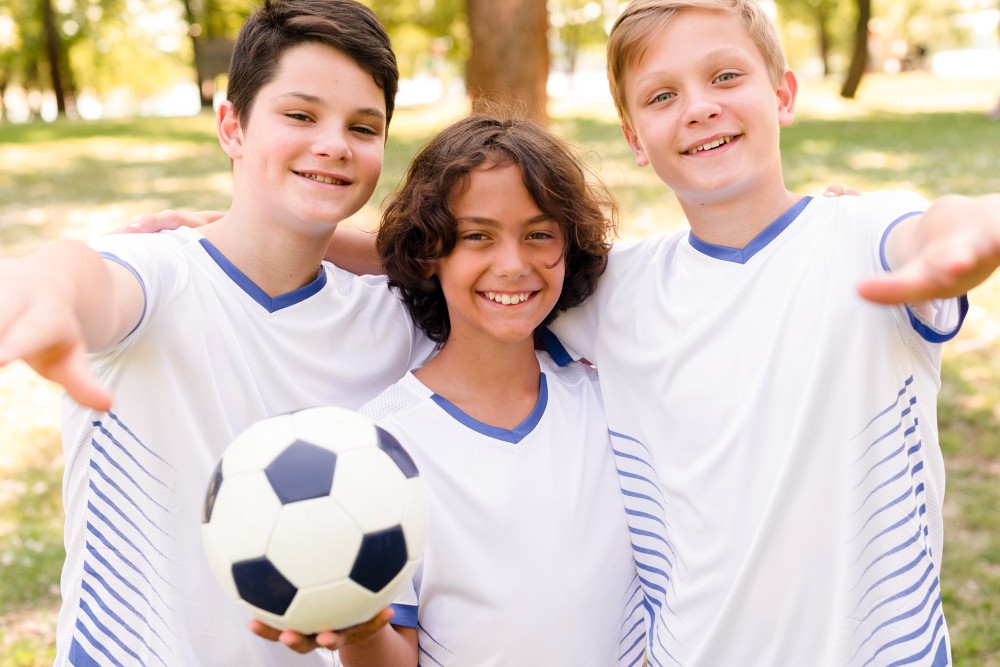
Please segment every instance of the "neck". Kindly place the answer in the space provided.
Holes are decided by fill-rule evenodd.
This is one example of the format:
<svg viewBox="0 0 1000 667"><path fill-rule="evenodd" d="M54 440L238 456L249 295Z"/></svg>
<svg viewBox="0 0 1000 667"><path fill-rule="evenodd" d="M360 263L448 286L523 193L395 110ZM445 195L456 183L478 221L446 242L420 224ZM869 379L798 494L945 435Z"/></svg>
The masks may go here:
<svg viewBox="0 0 1000 667"><path fill-rule="evenodd" d="M796 202L801 196L786 190L782 182L769 189L762 188L746 194L714 201L701 201L681 200L681 205L695 236L706 243L733 248L743 248L763 230Z"/></svg>
<svg viewBox="0 0 1000 667"><path fill-rule="evenodd" d="M498 343L493 346L459 340L452 337L429 362L415 373L422 383L478 421L502 428L512 429L524 421L534 408L538 398L540 370L532 339L512 344Z"/></svg>
<svg viewBox="0 0 1000 667"><path fill-rule="evenodd" d="M291 292L316 280L318 270L333 232L310 236L299 234L285 227L270 223L262 223L254 218L241 216L232 209L219 220L201 228L202 233L235 266L269 296L274 297Z"/></svg>

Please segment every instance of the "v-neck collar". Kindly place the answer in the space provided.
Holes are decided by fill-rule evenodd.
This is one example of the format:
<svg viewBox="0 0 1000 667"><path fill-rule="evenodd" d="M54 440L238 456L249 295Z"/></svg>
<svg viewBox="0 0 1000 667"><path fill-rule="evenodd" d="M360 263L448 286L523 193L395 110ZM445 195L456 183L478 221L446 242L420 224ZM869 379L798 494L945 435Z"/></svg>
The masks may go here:
<svg viewBox="0 0 1000 667"><path fill-rule="evenodd" d="M199 242L208 254L233 282L255 301L271 313L297 304L316 294L327 284L327 273L320 268L317 277L311 282L295 290L272 298L226 258L221 251L205 238L200 238Z"/></svg>
<svg viewBox="0 0 1000 667"><path fill-rule="evenodd" d="M756 254L762 250L782 233L799 215L812 200L812 196L805 196L765 228L743 248L734 248L708 243L699 239L694 235L693 231L689 233L689 243L696 250L715 259L741 264L745 264Z"/></svg>
<svg viewBox="0 0 1000 667"><path fill-rule="evenodd" d="M544 371L540 375L538 398L532 412L518 425L513 429L506 429L486 424L470 416L447 399L437 394L433 394L429 397L451 416L465 426L485 436L505 442L516 444L532 432L539 423L547 405L547 381Z"/></svg>

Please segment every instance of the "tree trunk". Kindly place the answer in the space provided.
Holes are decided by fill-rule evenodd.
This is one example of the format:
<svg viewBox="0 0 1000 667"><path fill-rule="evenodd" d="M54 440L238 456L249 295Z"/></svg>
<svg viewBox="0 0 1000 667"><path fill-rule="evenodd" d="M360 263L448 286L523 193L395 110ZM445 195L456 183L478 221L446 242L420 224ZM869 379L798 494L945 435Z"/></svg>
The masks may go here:
<svg viewBox="0 0 1000 667"><path fill-rule="evenodd" d="M544 124L548 122L546 85L549 71L549 56L547 36L548 18L545 0L467 0L467 10L471 44L471 52L466 74L467 88L471 97L474 111L491 102L513 105L516 111Z"/></svg>
<svg viewBox="0 0 1000 667"><path fill-rule="evenodd" d="M828 13L826 8L820 3L816 8L816 26L817 30L819 51L822 64L823 72L824 77L829 76L831 72L829 63L831 46L829 29L828 24Z"/></svg>
<svg viewBox="0 0 1000 667"><path fill-rule="evenodd" d="M66 104L61 70L62 56L62 42L55 23L55 18L51 0L40 0L40 5L45 35L46 55L49 65L51 84L56 98L58 115L65 116L66 112Z"/></svg>
<svg viewBox="0 0 1000 667"><path fill-rule="evenodd" d="M199 91L200 105L202 109L212 109L214 91L210 81L207 81L203 73L204 69L201 56L201 41L199 35L202 30L190 0L183 0L185 19L188 24L188 31L191 39L196 83Z"/></svg>
<svg viewBox="0 0 1000 667"><path fill-rule="evenodd" d="M868 49L869 31L868 26L871 16L871 0L856 0L858 16L855 31L855 38L851 61L847 76L841 90L841 97L853 99L857 92L859 85L867 66L869 53Z"/></svg>

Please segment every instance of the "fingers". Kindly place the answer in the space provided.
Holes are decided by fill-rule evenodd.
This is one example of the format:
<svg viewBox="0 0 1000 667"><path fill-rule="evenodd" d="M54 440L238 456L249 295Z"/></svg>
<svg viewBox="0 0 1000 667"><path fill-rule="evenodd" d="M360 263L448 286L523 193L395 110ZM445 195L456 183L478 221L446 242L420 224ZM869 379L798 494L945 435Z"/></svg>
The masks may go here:
<svg viewBox="0 0 1000 667"><path fill-rule="evenodd" d="M281 630L268 625L258 620L251 620L248 625L249 629L255 634L267 640L281 643L293 650L299 653L305 654L317 648L317 644L313 641L312 637L301 634L292 630Z"/></svg>
<svg viewBox="0 0 1000 667"><path fill-rule="evenodd" d="M957 297L967 293L970 288L982 281L974 253L954 250L948 254L947 259L941 258L934 262L922 258L912 261L892 273L862 281L858 286L858 293L864 298L875 303L890 304L914 303L927 300Z"/></svg>
<svg viewBox="0 0 1000 667"><path fill-rule="evenodd" d="M82 345L77 345L60 360L50 366L41 374L63 386L70 398L80 405L102 412L110 410L113 398L111 392L101 385L91 371Z"/></svg>
<svg viewBox="0 0 1000 667"><path fill-rule="evenodd" d="M852 196L858 196L861 194L858 190L844 186L840 184L831 184L823 193L823 197L837 197L845 195Z"/></svg>
<svg viewBox="0 0 1000 667"><path fill-rule="evenodd" d="M265 639L272 641L277 641L282 631L272 627L258 620L251 620L248 624L248 628L255 634Z"/></svg>
<svg viewBox="0 0 1000 667"><path fill-rule="evenodd" d="M144 215L133 222L113 230L108 234L131 233L153 233L166 230L172 230L182 227L191 227L196 228L215 221L222 217L223 213L218 211L212 211L184 212L168 209L155 214Z"/></svg>
<svg viewBox="0 0 1000 667"><path fill-rule="evenodd" d="M255 634L267 640L279 642L299 653L306 653L320 647L335 651L346 645L362 643L369 640L391 620L394 614L391 608L385 608L369 621L338 631L323 631L313 635L304 635L293 630L280 630L257 620L250 621L248 627Z"/></svg>
<svg viewBox="0 0 1000 667"><path fill-rule="evenodd" d="M353 644L359 644L367 641L390 622L394 614L391 608L385 608L369 621L338 631L326 631L318 633L315 637L315 643L320 646L332 650L336 650L346 645Z"/></svg>
<svg viewBox="0 0 1000 667"><path fill-rule="evenodd" d="M17 310L12 314L4 313L5 318L10 316L11 321L0 337L0 367L20 358L42 377L62 385L72 399L81 405L100 411L108 411L112 403L112 394L97 381L89 366L84 342L79 328L72 319L59 317L53 309L42 307Z"/></svg>
<svg viewBox="0 0 1000 667"><path fill-rule="evenodd" d="M858 295L871 302L888 305L911 303L925 300L929 297L924 296L928 291L926 286L900 279L895 276L888 276L862 281L857 287Z"/></svg>
<svg viewBox="0 0 1000 667"><path fill-rule="evenodd" d="M292 650L302 654L308 653L318 647L312 636L307 636L292 630L284 630L279 637L279 641Z"/></svg>

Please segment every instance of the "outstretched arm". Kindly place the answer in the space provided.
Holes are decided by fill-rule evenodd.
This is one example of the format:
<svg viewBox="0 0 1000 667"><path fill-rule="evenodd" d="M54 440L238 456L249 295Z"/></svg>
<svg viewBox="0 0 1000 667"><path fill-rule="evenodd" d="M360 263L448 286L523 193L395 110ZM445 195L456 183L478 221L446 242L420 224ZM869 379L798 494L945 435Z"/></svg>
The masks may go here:
<svg viewBox="0 0 1000 667"><path fill-rule="evenodd" d="M892 270L889 274L864 281L858 285L859 294L870 301L886 304L915 303L926 300L961 296L987 279L1000 265L1000 193L976 197L950 195L936 200L923 215L904 220L891 230L886 241L886 257Z"/></svg>
<svg viewBox="0 0 1000 667"><path fill-rule="evenodd" d="M85 244L74 241L56 241L23 258L0 260L0 291L4 296L0 301L0 366L21 358L40 375L62 385L73 399L82 405L100 410L109 410L112 396L94 377L88 367L86 352L102 349L124 337L139 322L144 302L142 289L135 277L123 267L103 259Z"/></svg>

